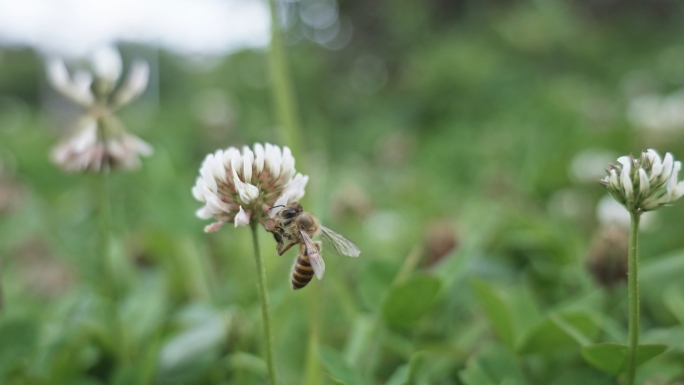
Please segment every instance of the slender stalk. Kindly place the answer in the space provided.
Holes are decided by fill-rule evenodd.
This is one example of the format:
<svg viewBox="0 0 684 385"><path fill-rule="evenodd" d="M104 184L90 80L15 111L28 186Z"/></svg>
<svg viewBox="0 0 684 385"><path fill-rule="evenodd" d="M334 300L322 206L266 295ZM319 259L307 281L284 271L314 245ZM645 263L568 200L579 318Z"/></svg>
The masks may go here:
<svg viewBox="0 0 684 385"><path fill-rule="evenodd" d="M1 257L0 259L0 312L2 312L4 308L4 301L3 282L3 261Z"/></svg>
<svg viewBox="0 0 684 385"><path fill-rule="evenodd" d="M271 385L277 385L277 378L273 354L273 340L271 326L271 321L270 304L266 286L266 272L260 252L258 241L258 222L252 221L250 225L254 250L257 274L257 284L259 297L261 305L263 322L263 329L266 352L266 359L269 376L269 381Z"/></svg>
<svg viewBox="0 0 684 385"><path fill-rule="evenodd" d="M296 158L301 155L301 136L299 130L300 124L297 111L297 105L289 73L286 54L283 39L278 12L277 0L269 0L271 15L271 41L269 53L269 62L272 84L271 89L276 116L277 124L281 126L281 133L285 142L290 148Z"/></svg>
<svg viewBox="0 0 684 385"><path fill-rule="evenodd" d="M637 362L639 338L639 300L638 277L638 231L641 212L631 212L631 221L628 256L628 286L629 308L628 352L627 373L627 385L633 385L635 378Z"/></svg>
<svg viewBox="0 0 684 385"><path fill-rule="evenodd" d="M96 174L97 182L97 187L96 192L98 200L98 212L97 212L99 224L99 257L98 259L101 264L102 273L107 279L107 283L112 287L109 287L110 293L116 297L117 289L117 280L114 267L111 259L110 248L111 230L112 232L109 187L109 177L108 172L103 171Z"/></svg>

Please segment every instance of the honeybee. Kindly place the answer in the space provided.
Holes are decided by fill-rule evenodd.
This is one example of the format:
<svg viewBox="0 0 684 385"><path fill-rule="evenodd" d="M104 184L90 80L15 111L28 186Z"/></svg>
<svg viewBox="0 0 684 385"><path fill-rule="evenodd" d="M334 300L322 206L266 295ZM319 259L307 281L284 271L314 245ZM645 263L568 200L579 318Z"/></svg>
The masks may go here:
<svg viewBox="0 0 684 385"><path fill-rule="evenodd" d="M357 257L361 254L359 248L347 238L320 224L315 216L305 211L299 203L295 202L286 206L273 206L275 207L284 207L273 217L274 223L272 233L277 243L276 248L278 254L282 255L293 246L299 245L299 252L292 270L291 281L293 289L297 290L303 288L310 282L314 275L320 280L323 276L325 271L325 264L321 255L321 242L311 240L319 234L341 254L352 257Z"/></svg>

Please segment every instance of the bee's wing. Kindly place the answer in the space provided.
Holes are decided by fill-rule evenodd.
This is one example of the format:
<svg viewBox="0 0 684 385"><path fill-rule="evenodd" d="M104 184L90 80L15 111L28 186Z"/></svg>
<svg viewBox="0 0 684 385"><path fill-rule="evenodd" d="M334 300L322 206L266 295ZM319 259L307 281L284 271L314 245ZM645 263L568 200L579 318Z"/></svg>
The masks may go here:
<svg viewBox="0 0 684 385"><path fill-rule="evenodd" d="M337 251L340 254L352 257L357 257L360 255L360 251L358 247L351 241L340 234L324 226L320 226L323 239L332 244Z"/></svg>
<svg viewBox="0 0 684 385"><path fill-rule="evenodd" d="M317 278L322 280L325 270L325 264L323 260L320 252L320 248L309 236L304 230L300 230L300 232L306 251L309 261Z"/></svg>

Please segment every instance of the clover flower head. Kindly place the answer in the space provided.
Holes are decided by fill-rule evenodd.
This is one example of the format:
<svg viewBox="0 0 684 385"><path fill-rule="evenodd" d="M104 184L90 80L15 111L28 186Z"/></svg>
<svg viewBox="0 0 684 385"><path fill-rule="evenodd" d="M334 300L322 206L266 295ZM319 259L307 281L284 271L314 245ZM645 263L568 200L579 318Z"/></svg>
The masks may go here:
<svg viewBox="0 0 684 385"><path fill-rule="evenodd" d="M278 211L270 209L275 206L286 205L297 201L304 196L308 177L296 172L294 159L288 146L282 148L268 143L264 145L257 143L251 149L245 145L241 151L233 147L206 155L200 169L200 174L192 191L194 197L205 205L195 213L200 219L209 219L213 218L217 221L205 227L205 232L217 232L226 222L233 222L235 226L245 226L254 221L266 222Z"/></svg>
<svg viewBox="0 0 684 385"><path fill-rule="evenodd" d="M121 75L123 66L120 54L114 47L104 47L93 54L91 58L92 74L84 71L77 71L71 76L63 60L54 58L47 62L47 79L54 89L84 109L83 113L74 126L70 135L53 149L52 161L68 172L101 172L113 169L133 170L140 166L140 156L150 156L153 151L151 146L138 137L127 132L125 127L113 112L139 97L146 89L149 77L149 65L143 61L134 61L123 84L116 90L116 85Z"/></svg>
<svg viewBox="0 0 684 385"><path fill-rule="evenodd" d="M684 195L684 181L678 182L678 173L681 168L681 162L675 160L669 152L662 159L656 151L650 149L643 152L639 158L635 158L631 155L618 158L619 165L611 164L607 171L608 175L604 179L598 180L600 184L605 187L615 200L622 204L630 212L643 212L652 211L672 203Z"/></svg>

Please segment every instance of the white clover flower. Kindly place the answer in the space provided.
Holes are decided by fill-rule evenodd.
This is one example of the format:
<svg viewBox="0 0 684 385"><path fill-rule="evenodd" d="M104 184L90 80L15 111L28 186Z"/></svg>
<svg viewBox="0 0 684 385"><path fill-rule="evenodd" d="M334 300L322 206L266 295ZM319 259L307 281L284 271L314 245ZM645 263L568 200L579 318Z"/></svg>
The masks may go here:
<svg viewBox="0 0 684 385"><path fill-rule="evenodd" d="M154 150L150 145L138 137L127 132L123 124L114 114L116 110L132 101L141 95L147 86L149 75L149 67L146 62L136 61L132 65L127 78L115 92L115 86L122 74L122 63L120 53L112 47L106 47L95 52L91 59L93 74L81 71L77 72L71 77L63 61L59 59L50 59L47 64L47 80L58 92L84 108L84 113L78 120L70 135L53 149L51 160L68 172L101 172L113 169L131 170L140 167L140 156L150 156Z"/></svg>
<svg viewBox="0 0 684 385"><path fill-rule="evenodd" d="M641 158L635 158L631 155L618 158L619 165L611 164L606 177L599 181L617 201L627 208L631 212L643 212L652 211L676 201L684 194L684 181L678 183L678 173L681 168L681 162L675 160L669 152L662 160L656 151L649 149L641 154Z"/></svg>
<svg viewBox="0 0 684 385"><path fill-rule="evenodd" d="M304 196L308 177L296 172L294 159L288 146L282 148L267 143L263 146L257 142L252 149L246 146L241 151L233 147L207 155L200 169L200 174L192 191L194 198L206 204L195 213L199 218L206 219L214 218L216 222L205 227L205 232L218 231L226 222L233 222L235 226L245 226L255 220L263 223L282 208L270 209L274 206L285 205L298 201Z"/></svg>

